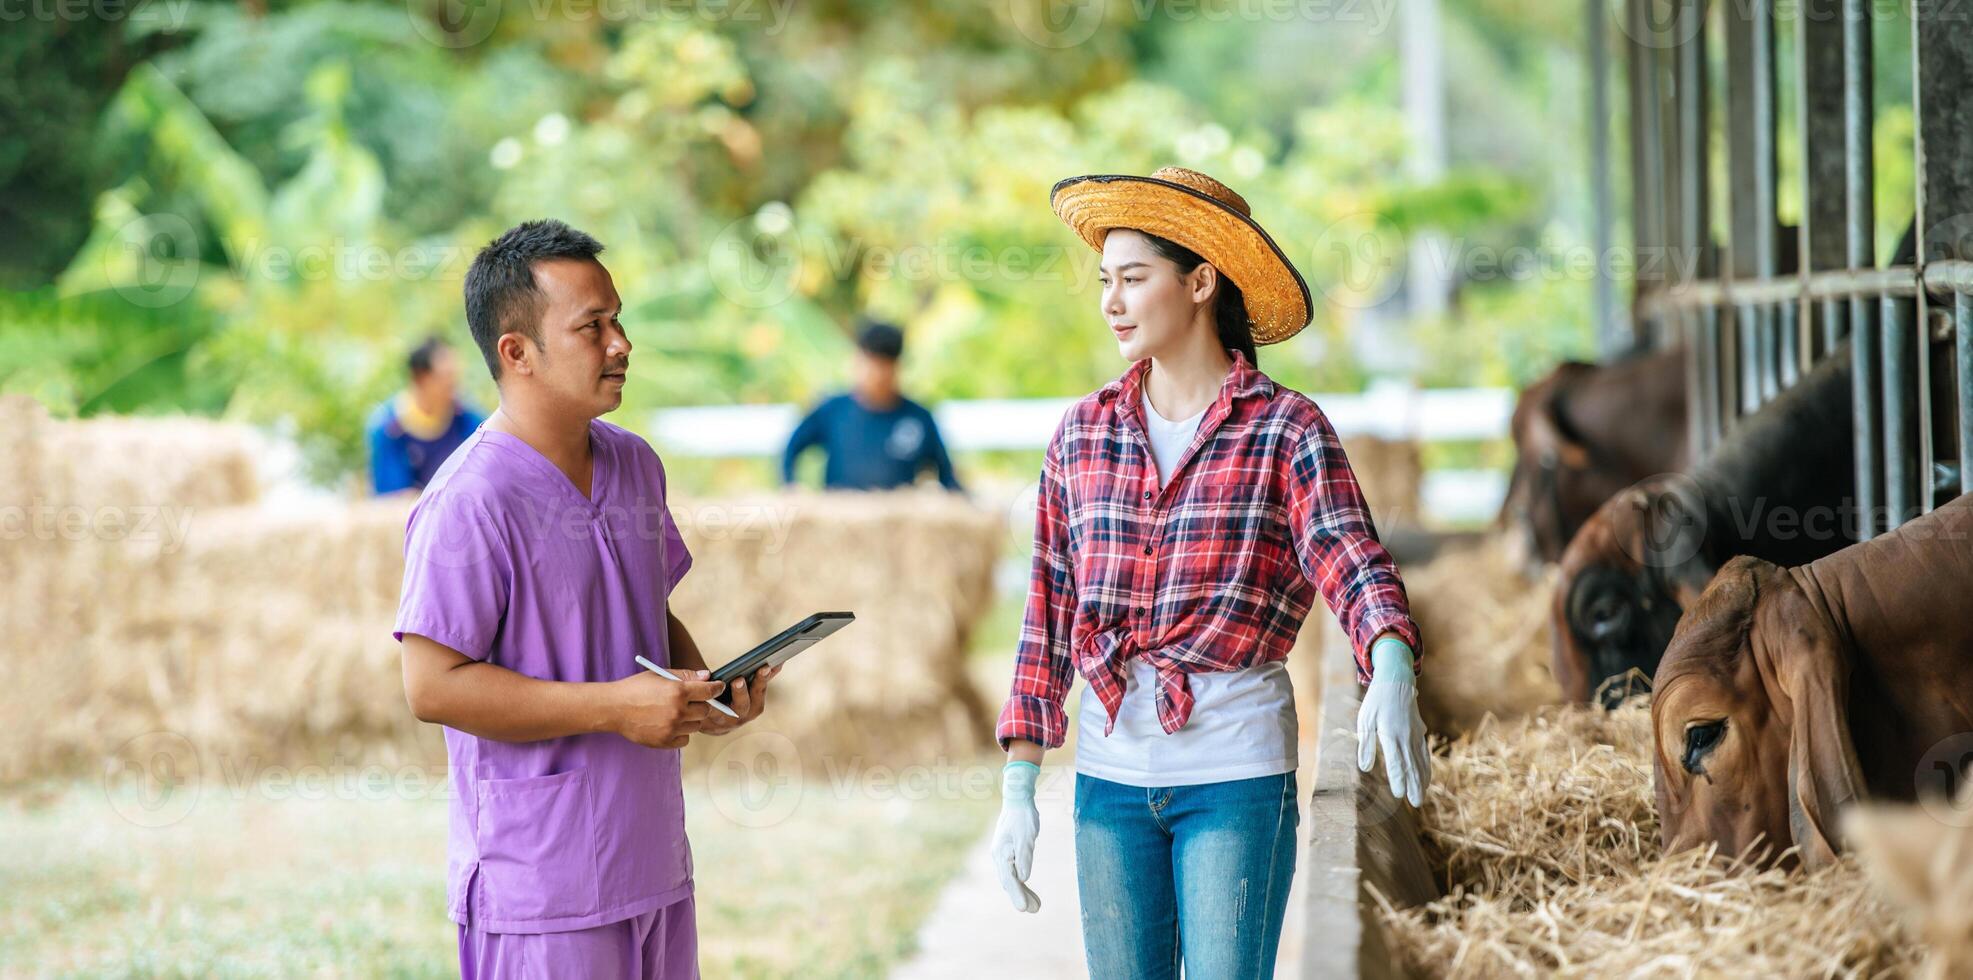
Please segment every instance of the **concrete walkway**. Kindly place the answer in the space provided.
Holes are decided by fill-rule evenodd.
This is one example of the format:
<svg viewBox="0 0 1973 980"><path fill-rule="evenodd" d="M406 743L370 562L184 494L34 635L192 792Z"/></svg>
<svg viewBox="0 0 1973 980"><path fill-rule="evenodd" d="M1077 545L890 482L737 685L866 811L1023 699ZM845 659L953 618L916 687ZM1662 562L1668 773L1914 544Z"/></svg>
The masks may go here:
<svg viewBox="0 0 1973 980"><path fill-rule="evenodd" d="M893 980L934 980L1003 976L1048 980L1085 977L1073 848L1073 768L1068 765L1048 765L1037 783L1037 806L1042 820L1029 887L1041 897L1042 907L1036 914L1015 912L1002 889L989 852L991 827L975 847L959 875L948 885L919 935L919 954L892 973Z"/></svg>
<svg viewBox="0 0 1973 980"><path fill-rule="evenodd" d="M948 885L919 935L919 953L892 973L893 980L941 980L987 976L1015 976L1033 980L1073 979L1087 976L1083 957L1073 847L1073 765L1068 763L1045 767L1036 791L1042 824L1029 885L1042 899L1042 909L1033 915L1014 912L1000 885L989 854L991 828L974 849L961 873ZM1298 791L1302 798L1303 823L1298 842L1298 858L1277 965L1277 977L1292 977L1301 961L1307 869L1307 799L1314 780L1316 748L1306 737L1300 751Z"/></svg>

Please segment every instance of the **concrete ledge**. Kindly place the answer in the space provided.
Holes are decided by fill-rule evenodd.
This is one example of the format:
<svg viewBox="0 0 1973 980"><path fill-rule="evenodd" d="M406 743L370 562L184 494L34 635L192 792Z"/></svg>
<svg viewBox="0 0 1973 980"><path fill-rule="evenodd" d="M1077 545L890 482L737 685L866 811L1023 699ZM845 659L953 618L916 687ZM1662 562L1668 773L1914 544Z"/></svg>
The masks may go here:
<svg viewBox="0 0 1973 980"><path fill-rule="evenodd" d="M1373 885L1396 906L1409 907L1441 897L1425 859L1416 812L1390 795L1381 759L1369 774L1358 771L1355 721L1361 693L1349 644L1336 632L1322 646L1322 692L1315 785L1308 808L1307 899L1303 910L1305 937L1299 975L1309 978L1393 978L1407 975L1397 964L1367 888Z"/></svg>

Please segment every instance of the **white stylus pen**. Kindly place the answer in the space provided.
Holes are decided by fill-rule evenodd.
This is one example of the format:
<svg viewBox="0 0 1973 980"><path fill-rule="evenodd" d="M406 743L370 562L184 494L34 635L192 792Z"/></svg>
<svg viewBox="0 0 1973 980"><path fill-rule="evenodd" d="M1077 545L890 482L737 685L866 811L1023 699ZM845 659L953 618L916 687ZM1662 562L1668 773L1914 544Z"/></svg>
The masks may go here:
<svg viewBox="0 0 1973 980"><path fill-rule="evenodd" d="M680 677L640 655L636 655L635 659L638 664L666 679L677 682L683 682ZM710 700L706 702L711 708L737 720L739 717L735 711L723 703L716 700Z"/></svg>

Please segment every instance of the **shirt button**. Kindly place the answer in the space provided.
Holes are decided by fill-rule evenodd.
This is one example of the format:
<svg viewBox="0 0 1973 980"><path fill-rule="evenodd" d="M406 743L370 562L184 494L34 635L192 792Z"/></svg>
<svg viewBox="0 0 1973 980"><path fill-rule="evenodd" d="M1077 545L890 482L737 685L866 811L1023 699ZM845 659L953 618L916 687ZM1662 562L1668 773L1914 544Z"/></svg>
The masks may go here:
<svg viewBox="0 0 1973 980"><path fill-rule="evenodd" d="M1143 549L1143 554L1148 556L1153 554L1154 548L1147 544Z"/></svg>
<svg viewBox="0 0 1973 980"><path fill-rule="evenodd" d="M1153 496L1152 492L1146 491L1143 495L1144 499L1151 499Z"/></svg>

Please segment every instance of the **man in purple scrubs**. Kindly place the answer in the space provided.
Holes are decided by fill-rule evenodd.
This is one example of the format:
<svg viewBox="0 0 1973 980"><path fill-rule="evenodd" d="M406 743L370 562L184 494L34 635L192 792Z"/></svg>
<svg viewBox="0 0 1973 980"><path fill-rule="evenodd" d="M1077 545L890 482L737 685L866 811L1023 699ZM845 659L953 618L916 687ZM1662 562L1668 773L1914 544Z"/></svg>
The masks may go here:
<svg viewBox="0 0 1973 980"><path fill-rule="evenodd" d="M620 406L632 346L619 320L621 303L594 238L554 220L515 226L478 253L464 283L468 325L500 391L499 407L440 467L409 516L403 589L397 623L407 700L418 719L445 726L451 782L447 891L464 977L697 977L692 860L684 830L679 750L693 734L720 735L759 715L773 670L733 684L734 720L704 704L722 691L666 599L692 563L666 505L666 472L643 439L597 418ZM640 654L680 676L671 681L638 666Z"/></svg>

